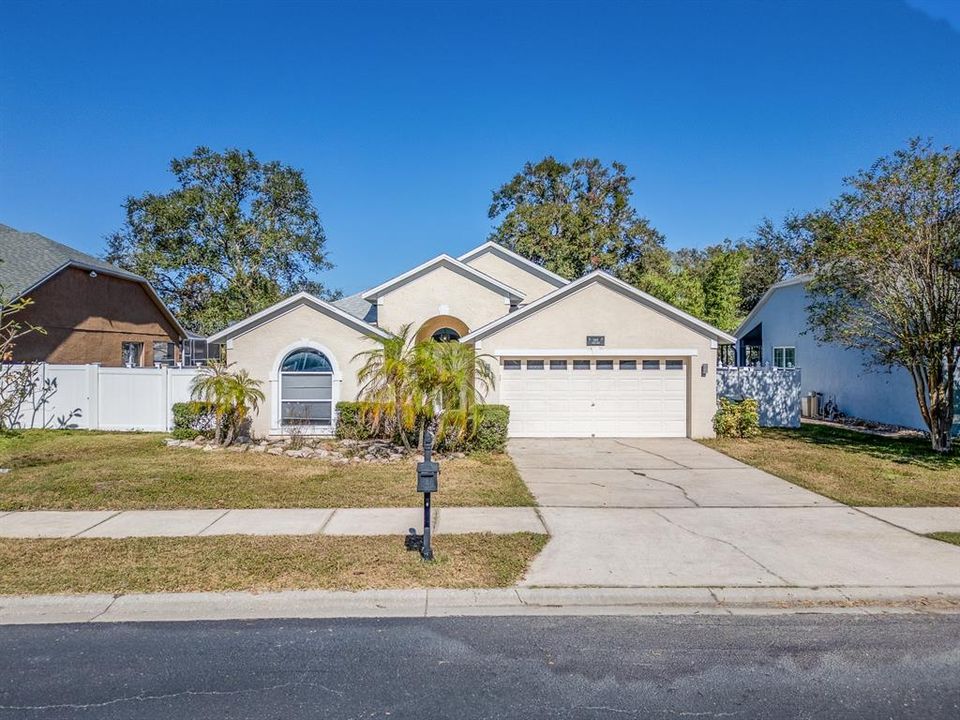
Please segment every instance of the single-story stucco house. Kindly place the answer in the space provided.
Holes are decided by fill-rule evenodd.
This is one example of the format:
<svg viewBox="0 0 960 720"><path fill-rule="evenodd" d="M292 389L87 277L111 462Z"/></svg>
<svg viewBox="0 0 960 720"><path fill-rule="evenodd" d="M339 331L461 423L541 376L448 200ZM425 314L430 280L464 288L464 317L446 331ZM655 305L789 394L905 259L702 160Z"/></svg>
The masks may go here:
<svg viewBox="0 0 960 720"><path fill-rule="evenodd" d="M252 423L255 435L283 435L293 427L319 434L333 432L337 401L357 399L359 361L353 357L402 325L412 323L418 341L451 340L472 344L492 365L497 382L485 400L510 406L510 435L533 437L710 437L716 405L716 361L718 344L732 344L735 338L599 270L571 282L497 244L488 242L457 258L443 254L362 293L330 303L302 292L210 336L210 342L225 344L227 359L263 382L266 400Z"/></svg>
<svg viewBox="0 0 960 720"><path fill-rule="evenodd" d="M812 330L808 329L807 308L810 303L807 287L813 275L800 275L772 285L735 332L738 342L737 363L742 366L796 367L800 369L801 395L816 392L822 393L824 400L834 398L841 412L849 416L880 423L919 429L927 428L920 413L911 376L905 369L871 370L866 366L868 359L865 353L835 344L818 342ZM960 391L956 395L957 430L960 430Z"/></svg>

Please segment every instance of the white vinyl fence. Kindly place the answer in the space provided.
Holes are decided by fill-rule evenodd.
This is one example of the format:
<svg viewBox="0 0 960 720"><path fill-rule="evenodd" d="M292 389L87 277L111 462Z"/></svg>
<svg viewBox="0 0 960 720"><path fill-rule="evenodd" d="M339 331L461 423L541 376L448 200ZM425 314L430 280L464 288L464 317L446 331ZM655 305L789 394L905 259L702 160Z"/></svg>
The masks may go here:
<svg viewBox="0 0 960 720"><path fill-rule="evenodd" d="M737 401L747 398L754 398L759 404L759 424L764 427L800 427L800 398L801 372L799 368L784 369L768 367L719 367L717 373L717 396Z"/></svg>
<svg viewBox="0 0 960 720"><path fill-rule="evenodd" d="M25 404L19 421L20 427L72 428L118 430L168 431L173 427L172 407L174 403L190 400L191 382L198 371L194 368L119 368L94 365L59 365L43 363L39 365L40 381L35 400ZM51 391L46 402L39 402L40 390L49 379Z"/></svg>

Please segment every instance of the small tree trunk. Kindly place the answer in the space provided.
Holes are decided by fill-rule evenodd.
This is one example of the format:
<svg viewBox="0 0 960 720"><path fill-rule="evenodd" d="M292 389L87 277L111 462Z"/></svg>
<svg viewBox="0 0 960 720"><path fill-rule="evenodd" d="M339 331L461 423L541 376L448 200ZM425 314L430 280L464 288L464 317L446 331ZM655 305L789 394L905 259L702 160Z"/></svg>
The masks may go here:
<svg viewBox="0 0 960 720"><path fill-rule="evenodd" d="M403 446L408 451L412 449L406 434L405 428L403 426L402 416L400 411L397 411L395 421L396 429L400 436Z"/></svg>

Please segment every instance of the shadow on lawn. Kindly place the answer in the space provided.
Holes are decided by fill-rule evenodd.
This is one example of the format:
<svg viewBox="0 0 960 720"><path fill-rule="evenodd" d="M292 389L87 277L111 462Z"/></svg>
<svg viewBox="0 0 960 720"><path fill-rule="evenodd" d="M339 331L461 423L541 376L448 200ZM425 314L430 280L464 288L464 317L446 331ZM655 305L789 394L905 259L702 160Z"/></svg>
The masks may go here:
<svg viewBox="0 0 960 720"><path fill-rule="evenodd" d="M953 453L947 456L939 455L933 452L928 441L918 438L891 438L863 433L852 430L822 425L805 425L798 429L766 429L763 434L768 437L796 441L843 450L857 454L863 454L880 460L921 467L936 471L960 470L960 455L955 445Z"/></svg>

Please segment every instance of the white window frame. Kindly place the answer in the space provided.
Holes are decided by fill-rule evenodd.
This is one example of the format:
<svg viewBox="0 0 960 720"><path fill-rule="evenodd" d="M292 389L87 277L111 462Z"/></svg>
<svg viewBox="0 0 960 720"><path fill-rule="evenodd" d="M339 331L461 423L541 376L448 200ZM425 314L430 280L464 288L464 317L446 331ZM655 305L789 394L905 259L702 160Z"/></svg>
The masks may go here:
<svg viewBox="0 0 960 720"><path fill-rule="evenodd" d="M303 339L285 347L276 357L272 369L270 382L271 410L271 435L288 435L292 433L301 433L305 435L333 435L337 424L336 406L340 399L342 380L342 376L334 353L327 347L316 342ZM327 425L282 425L282 373L282 364L289 355L298 350L315 350L325 356L332 367L331 394L331 423ZM319 375L327 373L302 373L300 374ZM313 402L327 402L324 398ZM297 374L295 370L288 374ZM303 399L299 402L309 402Z"/></svg>
<svg viewBox="0 0 960 720"><path fill-rule="evenodd" d="M775 346L772 351L772 361L773 367L783 369L792 369L796 368L796 346ZM793 353L793 364L788 365L786 361L786 351L790 349ZM777 352L781 350L781 361L778 365L777 358Z"/></svg>

